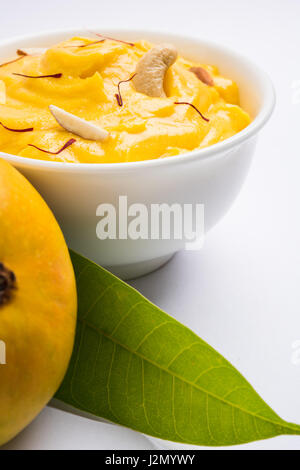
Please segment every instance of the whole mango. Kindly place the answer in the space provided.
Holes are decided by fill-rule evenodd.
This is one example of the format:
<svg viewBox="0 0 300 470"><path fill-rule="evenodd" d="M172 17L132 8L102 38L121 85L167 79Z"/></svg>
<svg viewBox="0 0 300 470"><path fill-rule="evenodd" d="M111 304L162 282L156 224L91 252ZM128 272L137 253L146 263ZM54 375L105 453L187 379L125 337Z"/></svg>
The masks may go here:
<svg viewBox="0 0 300 470"><path fill-rule="evenodd" d="M0 387L0 446L15 436L34 419L55 393L64 377L72 351L76 324L77 300L75 278L68 250L61 231L52 213L42 198L29 182L19 172L6 162L0 159Z"/></svg>

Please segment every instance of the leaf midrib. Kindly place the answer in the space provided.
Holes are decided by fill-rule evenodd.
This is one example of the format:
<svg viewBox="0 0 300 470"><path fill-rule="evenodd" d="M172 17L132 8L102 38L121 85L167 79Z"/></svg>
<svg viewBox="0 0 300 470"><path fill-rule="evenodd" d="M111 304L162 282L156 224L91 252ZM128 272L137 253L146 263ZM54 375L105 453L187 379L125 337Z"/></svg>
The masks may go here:
<svg viewBox="0 0 300 470"><path fill-rule="evenodd" d="M247 410L237 405L230 402L223 398L218 396L211 392L204 389L200 386L192 382L187 379L180 376L176 373L171 371L163 366L156 363L139 352L135 350L131 350L128 346L126 346L119 341L108 334L101 329L97 327L85 320L78 318L79 322L87 326L101 334L124 349L126 349L129 353L134 354L143 360L160 369L167 373L167 374L175 377L179 380L209 396L221 402L255 418L269 423L273 425L279 425L282 429L286 429L300 435L300 426L295 424L291 424L285 421L279 422L264 417ZM249 384L250 388L252 386Z"/></svg>

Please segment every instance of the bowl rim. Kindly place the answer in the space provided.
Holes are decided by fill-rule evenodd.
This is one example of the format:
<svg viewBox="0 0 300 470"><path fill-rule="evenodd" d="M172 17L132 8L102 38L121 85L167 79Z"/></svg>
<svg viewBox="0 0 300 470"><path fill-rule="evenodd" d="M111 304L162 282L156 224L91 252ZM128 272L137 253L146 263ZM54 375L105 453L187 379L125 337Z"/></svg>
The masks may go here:
<svg viewBox="0 0 300 470"><path fill-rule="evenodd" d="M210 40L179 34L170 33L151 29L142 30L129 28L107 28L101 28L101 32L105 35L113 35L117 34L125 36L132 35L140 37L149 35L169 41L181 39L184 41L188 41L200 46L211 47L231 57L247 67L254 70L259 77L264 95L263 103L257 115L246 128L231 137L203 149L195 149L186 153L159 159L154 159L130 162L108 163L78 163L49 161L36 159L0 152L0 156L12 164L22 168L46 169L51 171L83 173L96 172L118 172L160 167L186 164L196 161L220 158L229 151L257 134L270 118L275 105L275 92L273 84L268 74L252 61L234 50ZM75 27L48 30L38 33L15 36L8 39L0 40L0 48L11 45L17 41L39 40L66 34L85 34L92 30L97 31L99 27L90 28Z"/></svg>

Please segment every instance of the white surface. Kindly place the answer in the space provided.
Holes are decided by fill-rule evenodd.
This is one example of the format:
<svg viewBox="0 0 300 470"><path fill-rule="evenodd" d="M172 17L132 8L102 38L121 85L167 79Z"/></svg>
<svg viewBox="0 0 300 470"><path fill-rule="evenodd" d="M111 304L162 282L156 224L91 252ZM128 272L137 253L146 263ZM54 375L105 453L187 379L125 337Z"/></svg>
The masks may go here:
<svg viewBox="0 0 300 470"><path fill-rule="evenodd" d="M262 396L283 418L300 423L300 365L292 364L293 342L300 339L300 222L300 183L299 126L300 104L292 104L292 82L300 79L299 47L300 43L300 3L295 0L254 0L249 4L235 0L186 1L172 0L130 1L54 0L50 2L11 0L6 3L0 33L2 37L56 27L82 26L91 23L90 18L99 18L99 27L140 26L190 34L219 41L240 51L261 64L272 77L277 91L278 103L272 119L261 135L255 158L247 181L236 203L228 215L210 234L201 253L184 252L178 255L161 270L133 283L143 294L190 327L227 357L243 373ZM24 432L6 447L15 449L62 448L121 449L153 449L153 445L140 435L127 430L73 416L48 407ZM300 449L300 437L282 437L242 447L253 449ZM267 151L272 141L272 151Z"/></svg>

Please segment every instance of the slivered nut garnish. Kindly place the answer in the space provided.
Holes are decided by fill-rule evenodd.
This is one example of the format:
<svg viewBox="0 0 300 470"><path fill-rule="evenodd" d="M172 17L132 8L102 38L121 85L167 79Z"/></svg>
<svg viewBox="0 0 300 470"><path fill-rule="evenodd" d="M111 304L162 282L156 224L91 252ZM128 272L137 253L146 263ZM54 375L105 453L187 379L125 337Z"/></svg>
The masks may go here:
<svg viewBox="0 0 300 470"><path fill-rule="evenodd" d="M33 56L37 55L41 55L46 52L47 49L45 48L37 48L33 47L31 48L25 48L19 49L17 50L17 54L20 56L24 56L28 55Z"/></svg>
<svg viewBox="0 0 300 470"><path fill-rule="evenodd" d="M191 72L195 74L197 78L203 82L205 84L209 86L213 86L214 84L213 78L211 76L207 70L202 67L198 66L199 67L192 67L188 70Z"/></svg>
<svg viewBox="0 0 300 470"><path fill-rule="evenodd" d="M85 139L97 141L104 141L110 136L109 132L96 125L74 115L54 105L49 106L50 111L55 119L61 127L68 131Z"/></svg>
<svg viewBox="0 0 300 470"><path fill-rule="evenodd" d="M0 81L0 104L6 104L6 87L5 83L1 80Z"/></svg>

